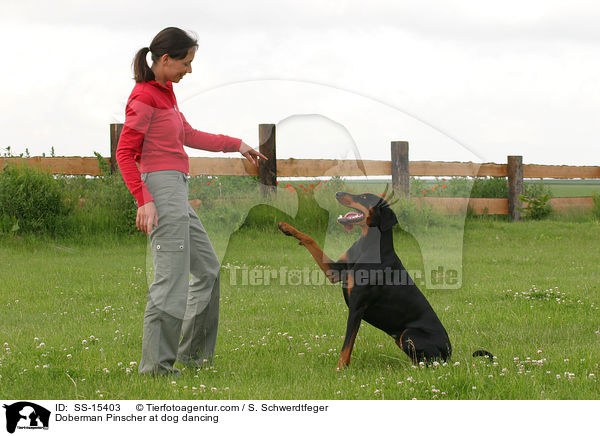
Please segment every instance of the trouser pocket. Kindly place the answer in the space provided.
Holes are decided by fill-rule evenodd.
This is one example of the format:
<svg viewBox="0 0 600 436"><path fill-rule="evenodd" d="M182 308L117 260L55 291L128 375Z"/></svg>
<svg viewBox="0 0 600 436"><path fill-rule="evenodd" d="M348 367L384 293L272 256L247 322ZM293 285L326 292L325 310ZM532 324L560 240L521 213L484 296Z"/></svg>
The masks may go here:
<svg viewBox="0 0 600 436"><path fill-rule="evenodd" d="M154 264L155 273L157 277L167 277L172 274L175 273L184 266L184 261L185 239L158 237L152 239L152 253Z"/></svg>

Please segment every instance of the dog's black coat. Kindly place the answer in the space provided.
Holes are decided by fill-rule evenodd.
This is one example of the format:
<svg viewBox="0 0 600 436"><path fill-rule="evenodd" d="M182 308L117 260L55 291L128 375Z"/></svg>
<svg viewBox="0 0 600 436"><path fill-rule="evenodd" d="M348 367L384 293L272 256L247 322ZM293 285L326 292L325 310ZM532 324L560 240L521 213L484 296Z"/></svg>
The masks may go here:
<svg viewBox="0 0 600 436"><path fill-rule="evenodd" d="M337 369L341 369L349 364L354 344L362 319L393 337L397 344L410 358L414 363L421 362L430 363L435 360L445 361L451 356L452 348L447 332L430 304L411 278L394 250L392 228L399 221L388 203L381 197L371 194L354 195L338 191L336 195L338 202L359 212L338 218L340 223L348 226L358 224L362 227L361 237L335 262L326 256L313 239L285 223L279 222L279 229L286 235L295 237L307 248L317 263L332 282L342 281L343 296L349 309L346 333ZM477 350L472 356L486 356L492 360L494 355L484 350Z"/></svg>
<svg viewBox="0 0 600 436"><path fill-rule="evenodd" d="M402 349L414 361L431 361L437 359L445 360L450 357L452 349L447 332L432 307L409 275L394 249L392 228L398 222L394 213L385 200L378 196L371 194L352 195L345 193L337 193L337 198L348 196L371 212L368 218L369 229L347 251L344 259L331 264L331 269L342 272L344 298L349 308L349 330L357 329L361 318L370 324L382 330L394 338ZM357 271L369 271L368 280L358 280ZM350 281L354 283L349 293L348 275L353 275ZM358 273L363 277L367 273Z"/></svg>

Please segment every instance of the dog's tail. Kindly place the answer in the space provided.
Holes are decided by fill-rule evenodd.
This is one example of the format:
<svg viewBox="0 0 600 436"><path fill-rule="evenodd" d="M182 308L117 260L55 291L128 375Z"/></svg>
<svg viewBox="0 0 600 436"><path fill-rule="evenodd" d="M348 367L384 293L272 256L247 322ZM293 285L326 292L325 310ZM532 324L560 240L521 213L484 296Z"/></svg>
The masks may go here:
<svg viewBox="0 0 600 436"><path fill-rule="evenodd" d="M494 357L491 352L481 349L480 350L476 350L472 355L473 357L484 356L489 358L491 362L492 360L493 362Z"/></svg>

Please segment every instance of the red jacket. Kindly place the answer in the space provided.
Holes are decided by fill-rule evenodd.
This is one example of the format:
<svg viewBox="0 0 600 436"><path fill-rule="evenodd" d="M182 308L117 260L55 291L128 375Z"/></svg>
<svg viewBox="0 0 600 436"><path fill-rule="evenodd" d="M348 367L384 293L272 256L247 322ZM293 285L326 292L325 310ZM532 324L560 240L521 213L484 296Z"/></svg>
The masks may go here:
<svg viewBox="0 0 600 436"><path fill-rule="evenodd" d="M204 150L230 152L239 150L241 139L202 132L192 128L179 110L171 81L164 86L153 80L148 82L136 83L126 105L126 120L117 147L116 157L123 178L127 186L137 201L138 207L154 199L141 179L140 173L164 170L176 170L189 174L189 164L188 157L182 145Z"/></svg>

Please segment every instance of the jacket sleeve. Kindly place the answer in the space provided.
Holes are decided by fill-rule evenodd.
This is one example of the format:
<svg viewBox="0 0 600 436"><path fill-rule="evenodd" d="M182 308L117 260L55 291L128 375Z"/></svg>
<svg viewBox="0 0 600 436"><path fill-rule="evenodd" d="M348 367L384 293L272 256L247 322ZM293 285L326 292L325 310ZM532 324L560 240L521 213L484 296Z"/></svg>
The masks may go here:
<svg viewBox="0 0 600 436"><path fill-rule="evenodd" d="M138 167L136 163L141 157L144 139L146 133L149 127L154 109L152 105L151 96L144 94L138 94L130 97L126 107L126 117L123 129L118 142L116 156L120 171L126 185L136 200L139 207L153 199L146 186L141 179L141 175Z"/></svg>
<svg viewBox="0 0 600 436"><path fill-rule="evenodd" d="M184 116L180 111L184 127L184 145L194 148L211 151L234 152L239 150L242 140L237 138L231 137L226 135L206 133L192 128Z"/></svg>

